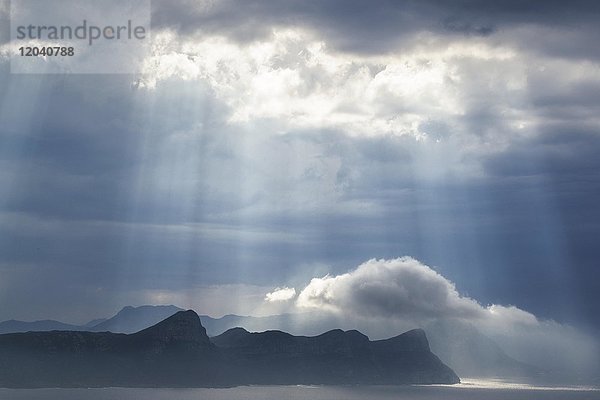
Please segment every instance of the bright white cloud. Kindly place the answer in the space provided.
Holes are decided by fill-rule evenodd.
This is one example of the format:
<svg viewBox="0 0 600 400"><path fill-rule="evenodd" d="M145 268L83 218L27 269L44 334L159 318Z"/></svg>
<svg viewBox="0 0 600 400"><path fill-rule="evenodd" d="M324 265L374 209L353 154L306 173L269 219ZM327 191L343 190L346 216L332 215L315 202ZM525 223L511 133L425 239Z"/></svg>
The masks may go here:
<svg viewBox="0 0 600 400"><path fill-rule="evenodd" d="M332 311L347 312L365 315L393 317L430 317L443 316L466 317L481 317L482 309L474 300L460 296L452 283L430 268L409 257L390 260L380 260L372 259L361 265L355 270L342 275L311 279L310 284L299 294L298 307L322 308Z"/></svg>
<svg viewBox="0 0 600 400"><path fill-rule="evenodd" d="M270 302L283 302L288 301L292 299L296 296L296 292L295 288L285 287L281 288L277 287L274 291L267 293L265 297L265 301Z"/></svg>
<svg viewBox="0 0 600 400"><path fill-rule="evenodd" d="M275 30L270 38L243 45L222 37L205 37L190 39L168 31L159 32L155 35L152 55L146 61L140 86L153 88L161 81L174 78L186 80L201 80L209 83L218 98L230 108L229 123L243 124L253 120L277 120L281 130L322 128L342 130L351 135L411 135L418 139L426 139L429 133L425 127L430 121L460 119L467 111L463 95L472 88L459 61L465 59L482 64L483 68L477 72L494 81L495 75L485 73L490 65L512 63L501 82L507 83L524 81L513 50L475 41L455 43L442 51L421 48L408 53L373 56L348 55L331 50L326 43L308 32L296 29ZM513 89L511 99L517 98L522 87L508 85ZM477 87L481 92L492 86L487 83Z"/></svg>
<svg viewBox="0 0 600 400"><path fill-rule="evenodd" d="M429 267L410 257L404 257L390 260L382 260L372 259L362 264L352 271L341 275L315 278L300 292L296 305L301 308L312 308L365 317L379 317L403 319L420 322L441 318L457 318L480 323L489 326L534 326L539 323L535 316L514 306L492 305L486 308L482 306L476 301L460 294L453 283Z"/></svg>

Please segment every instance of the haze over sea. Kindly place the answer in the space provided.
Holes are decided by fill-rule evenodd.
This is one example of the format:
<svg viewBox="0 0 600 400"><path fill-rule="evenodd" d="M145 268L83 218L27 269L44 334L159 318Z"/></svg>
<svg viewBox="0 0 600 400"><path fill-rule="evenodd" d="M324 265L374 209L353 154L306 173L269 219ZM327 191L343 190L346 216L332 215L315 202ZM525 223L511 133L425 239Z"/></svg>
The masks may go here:
<svg viewBox="0 0 600 400"><path fill-rule="evenodd" d="M190 389L151 389L129 388L71 389L0 389L0 398L4 400L106 400L110 399L129 400L192 400L200 399L207 400L309 400L384 400L393 399L416 400L438 399L457 400L492 400L537 399L543 400L558 399L562 400L575 399L600 399L600 389L592 387L553 387L531 386L524 384L514 384L495 381L464 380L462 384L448 386L442 385L416 386L249 386L219 389L196 388Z"/></svg>

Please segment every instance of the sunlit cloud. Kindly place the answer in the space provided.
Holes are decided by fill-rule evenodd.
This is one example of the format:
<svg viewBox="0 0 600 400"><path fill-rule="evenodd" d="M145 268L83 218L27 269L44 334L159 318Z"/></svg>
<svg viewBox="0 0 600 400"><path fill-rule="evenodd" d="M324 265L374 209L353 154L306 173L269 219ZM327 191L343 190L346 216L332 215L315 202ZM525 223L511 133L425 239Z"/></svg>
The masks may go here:
<svg viewBox="0 0 600 400"><path fill-rule="evenodd" d="M344 274L313 279L300 293L297 300L297 306L301 308L313 308L365 317L378 317L406 319L422 323L427 320L443 318L457 318L487 324L493 324L500 327L504 325L537 325L538 321L534 315L513 306L507 307L499 305L482 306L475 300L460 294L453 283L429 267L410 257L387 260L372 259L360 265L356 269Z"/></svg>
<svg viewBox="0 0 600 400"><path fill-rule="evenodd" d="M496 48L482 42L458 43L439 51L423 48L407 53L372 56L357 56L337 52L329 48L326 42L301 29L279 29L265 40L244 44L214 36L197 38L181 37L171 31L161 31L155 35L152 56L147 58L139 86L151 89L161 82L169 79L198 80L208 82L218 98L230 108L229 123L242 124L257 120L276 120L282 133L291 129L339 129L350 135L372 136L383 135L409 135L420 140L428 138L431 133L424 126L436 120L460 119L467 111L463 96L471 88L461 64L463 60L481 63L483 67L497 62L517 64L515 51L508 48ZM503 80L512 89L522 89L522 77L516 76Z"/></svg>
<svg viewBox="0 0 600 400"><path fill-rule="evenodd" d="M267 293L265 297L265 301L270 302L283 302L288 301L292 299L296 296L296 292L295 288L285 287L281 288L277 287L274 291Z"/></svg>

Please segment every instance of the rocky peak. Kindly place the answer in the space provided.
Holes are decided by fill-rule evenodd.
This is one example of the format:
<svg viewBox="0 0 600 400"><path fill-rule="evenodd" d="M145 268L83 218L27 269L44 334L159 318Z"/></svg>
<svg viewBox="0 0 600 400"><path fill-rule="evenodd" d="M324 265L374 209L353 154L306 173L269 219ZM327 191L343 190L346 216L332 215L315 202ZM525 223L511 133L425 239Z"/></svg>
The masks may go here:
<svg viewBox="0 0 600 400"><path fill-rule="evenodd" d="M171 343L190 343L209 346L211 345L205 329L201 323L198 315L192 310L178 312L165 320L134 335L137 335L156 340L166 344Z"/></svg>

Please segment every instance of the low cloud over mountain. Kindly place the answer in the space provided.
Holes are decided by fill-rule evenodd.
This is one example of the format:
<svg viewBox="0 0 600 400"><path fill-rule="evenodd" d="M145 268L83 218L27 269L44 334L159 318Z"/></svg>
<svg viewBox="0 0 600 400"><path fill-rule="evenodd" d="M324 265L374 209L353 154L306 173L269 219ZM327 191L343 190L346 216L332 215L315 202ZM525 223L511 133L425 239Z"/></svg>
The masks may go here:
<svg viewBox="0 0 600 400"><path fill-rule="evenodd" d="M458 321L474 326L503 345L509 354L517 356L521 360L553 369L562 369L577 371L598 365L598 342L590 336L570 326L537 317L533 314L518 307L494 304L484 306L476 300L460 293L454 283L430 267L411 257L392 259L372 259L345 273L333 276L327 275L321 278L314 278L300 292L295 302L290 305L289 311L307 311L351 318L355 324L369 326L369 322L377 321L377 328L366 331L372 334L381 334L376 329L390 329L394 326L425 326L437 321Z"/></svg>

